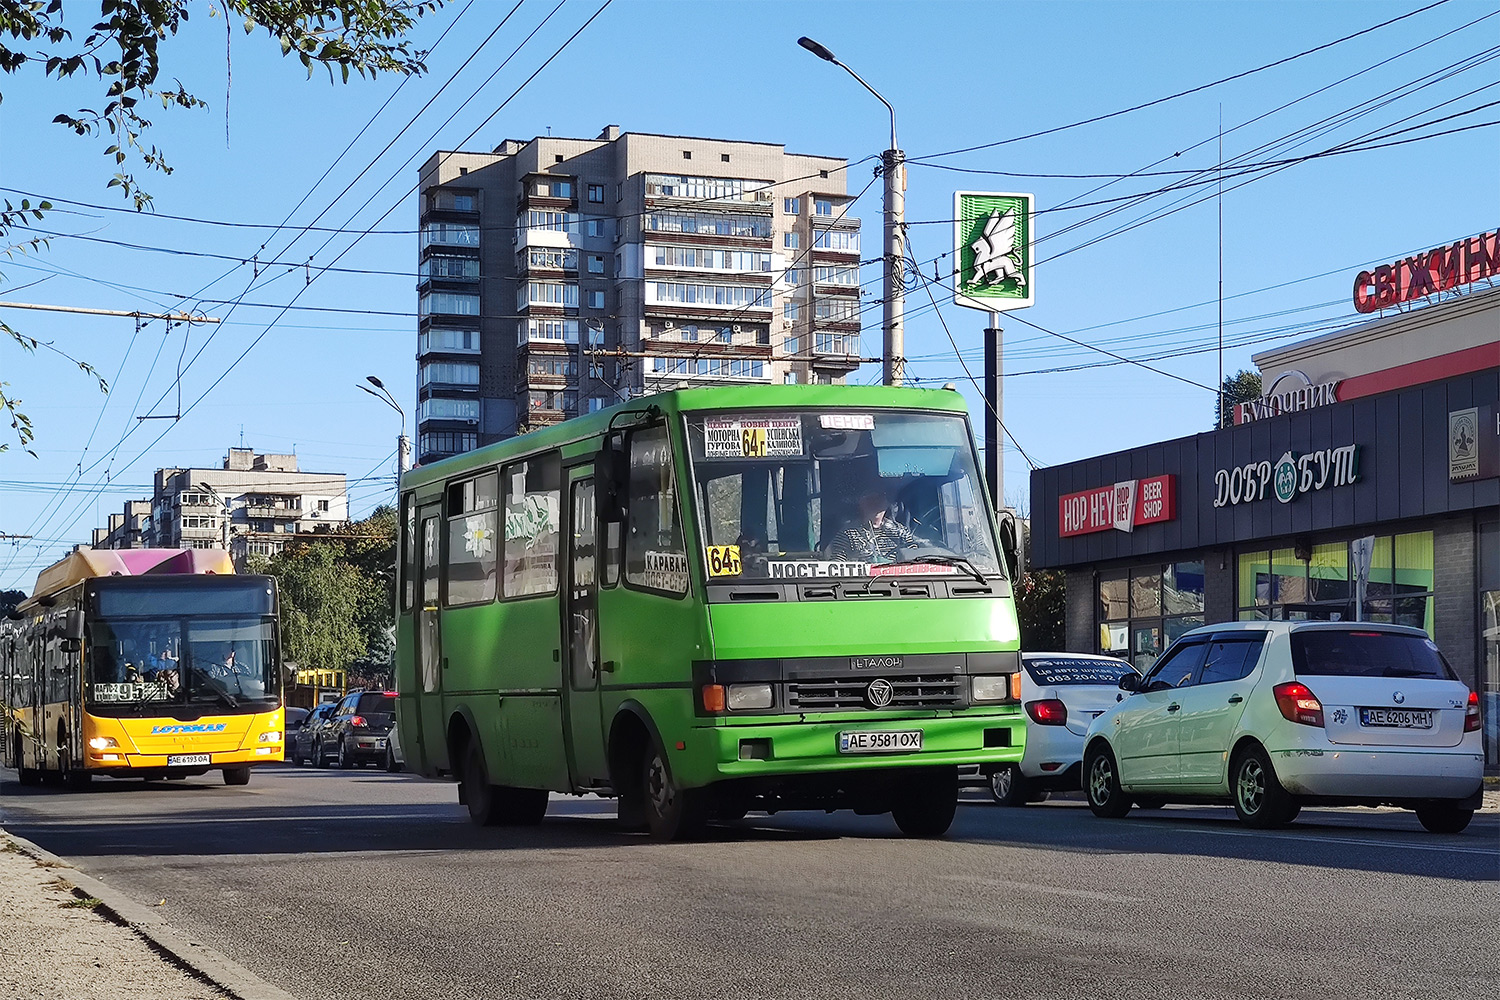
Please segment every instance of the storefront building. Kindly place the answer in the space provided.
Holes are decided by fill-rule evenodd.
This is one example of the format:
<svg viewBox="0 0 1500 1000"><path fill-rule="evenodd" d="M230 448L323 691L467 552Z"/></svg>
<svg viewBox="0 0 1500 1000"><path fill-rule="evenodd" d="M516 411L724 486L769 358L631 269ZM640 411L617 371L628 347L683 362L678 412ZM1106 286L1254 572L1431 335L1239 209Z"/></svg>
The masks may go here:
<svg viewBox="0 0 1500 1000"><path fill-rule="evenodd" d="M1437 301L1254 356L1267 395L1236 408L1236 426L1034 471L1031 480L1033 565L1066 570L1068 651L1114 653L1144 668L1178 635L1201 624L1237 620L1365 620L1426 628L1463 681L1482 694L1487 767L1500 771L1500 291L1480 284ZM1500 232L1480 237L1486 265L1470 273L1500 276ZM1362 311L1376 299L1375 279L1366 272L1354 292Z"/></svg>

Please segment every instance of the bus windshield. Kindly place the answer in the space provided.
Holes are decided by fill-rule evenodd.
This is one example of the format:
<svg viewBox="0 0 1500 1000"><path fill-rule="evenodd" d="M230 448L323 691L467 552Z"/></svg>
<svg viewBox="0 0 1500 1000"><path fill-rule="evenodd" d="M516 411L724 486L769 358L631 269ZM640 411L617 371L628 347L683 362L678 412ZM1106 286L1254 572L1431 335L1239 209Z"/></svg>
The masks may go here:
<svg viewBox="0 0 1500 1000"><path fill-rule="evenodd" d="M693 414L686 423L695 499L711 583L738 579L795 579L965 573L996 577L1002 573L966 421L960 415L903 411L798 410L779 412Z"/></svg>
<svg viewBox="0 0 1500 1000"><path fill-rule="evenodd" d="M259 617L164 617L126 620L96 619L90 623L85 696L92 710L105 706L134 707L158 710L170 705L234 710L264 710L264 702L278 699L275 621Z"/></svg>

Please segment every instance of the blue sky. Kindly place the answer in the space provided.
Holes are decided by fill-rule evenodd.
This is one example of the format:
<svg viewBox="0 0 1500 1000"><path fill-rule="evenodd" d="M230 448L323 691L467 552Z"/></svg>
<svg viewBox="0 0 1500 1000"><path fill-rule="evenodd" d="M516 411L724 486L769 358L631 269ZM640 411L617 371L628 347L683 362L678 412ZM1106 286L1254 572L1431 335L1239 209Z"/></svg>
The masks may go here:
<svg viewBox="0 0 1500 1000"><path fill-rule="evenodd" d="M114 387L107 398L61 357L0 346L0 373L37 424L36 460L14 447L0 457L0 532L38 536L26 545L0 547L0 587L30 588L36 573L132 497L146 496L158 465L217 465L230 445L297 452L305 470L347 472L356 515L388 497L398 416L355 387L369 373L386 380L415 420L415 235L404 233L294 235L332 203L319 226L413 230L417 167L434 148L490 148L503 139L547 134L591 137L610 122L629 130L783 142L790 150L865 159L887 143L886 110L844 73L796 47L799 34L821 40L896 105L901 142L911 159L1027 135L1132 107L1262 66L1421 8L1425 3L793 3L618 0L486 125L480 124L600 6L598 1L529 0L423 114L417 114L514 4L457 0L422 23L417 41L428 46L461 14L429 59L430 75L406 83L345 157L338 155L401 83L395 76L338 86L286 59L262 34L231 33L199 3L183 33L162 44L164 72L210 103L207 111L157 111L151 137L175 169L169 177L138 171L158 214L270 226L292 217L259 258L288 261L254 277L248 261L273 230L198 224L60 204L42 228L229 260L58 237L45 251L0 261L0 299L154 311L199 294L222 328L164 331L162 324L5 310L5 321L95 365ZM1037 305L1006 318L1006 422L1033 462L1043 466L1209 428L1216 379L1218 205L1160 196L1103 219L1072 204L1137 194L1185 179L1182 174L1093 179L960 173L946 167L1030 175L1210 169L1222 111L1225 160L1289 159L1500 101L1500 19L1492 2L1452 1L1267 71L1107 120L910 167L906 202L913 254L928 275L950 246L954 189L1036 192ZM1256 345L1352 321L1351 278L1362 268L1492 228L1500 215L1499 129L1485 128L1230 179L1223 200L1226 373L1248 366ZM50 121L58 112L96 104L96 82L44 80L32 69L0 82L0 188L122 208L101 143L78 138ZM909 374L959 385L978 404L923 289L907 296ZM984 314L955 308L937 291L942 315L978 378ZM1160 367L1180 380L1121 364L1053 372L1111 359L1038 331L1025 321ZM866 257L879 253L880 183L852 210L865 220ZM1007 446L1006 496L1026 505L1028 460ZM1500 118L1492 107L1394 137L1399 140ZM879 306L866 312L865 354L879 353ZM178 366L184 419L136 421L138 414L177 412ZM487 85L480 85L550 12L551 17ZM852 192L873 179L867 162L849 171ZM353 244L335 266L378 274L315 270ZM232 78L226 128L226 41ZM1176 213L1109 234L1174 206ZM878 265L862 275L878 295Z"/></svg>

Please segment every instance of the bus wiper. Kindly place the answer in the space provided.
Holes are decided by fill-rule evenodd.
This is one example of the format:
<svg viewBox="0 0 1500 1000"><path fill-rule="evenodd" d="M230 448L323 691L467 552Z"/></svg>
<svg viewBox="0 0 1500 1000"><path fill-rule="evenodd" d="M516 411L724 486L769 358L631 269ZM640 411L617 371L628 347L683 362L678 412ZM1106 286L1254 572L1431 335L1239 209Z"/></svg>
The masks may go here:
<svg viewBox="0 0 1500 1000"><path fill-rule="evenodd" d="M920 562L953 567L961 570L969 575L981 585L988 584L984 574L967 558L962 556L932 555L920 555L904 562Z"/></svg>

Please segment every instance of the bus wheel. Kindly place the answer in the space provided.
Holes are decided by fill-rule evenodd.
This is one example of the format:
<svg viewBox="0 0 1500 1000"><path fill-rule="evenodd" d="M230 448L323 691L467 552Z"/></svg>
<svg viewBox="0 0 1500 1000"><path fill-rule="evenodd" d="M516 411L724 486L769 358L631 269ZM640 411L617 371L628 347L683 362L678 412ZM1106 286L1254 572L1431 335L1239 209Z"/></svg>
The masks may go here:
<svg viewBox="0 0 1500 1000"><path fill-rule="evenodd" d="M909 837L935 838L947 832L956 814L958 786L956 767L914 769L901 776L892 806L892 816L902 833Z"/></svg>
<svg viewBox="0 0 1500 1000"><path fill-rule="evenodd" d="M644 807L647 824L652 838L662 841L671 841L691 838L701 833L707 823L708 811L705 792L701 789L685 789L678 786L673 778L663 750L654 745L647 753L643 771Z"/></svg>
<svg viewBox="0 0 1500 1000"><path fill-rule="evenodd" d="M471 820L475 824L481 826L498 825L501 821L497 806L496 788L490 784L482 749L477 740L470 738L465 745L461 771L462 797L468 808Z"/></svg>
<svg viewBox="0 0 1500 1000"><path fill-rule="evenodd" d="M247 765L238 767L227 767L222 770L223 783L227 786L241 786L248 785L250 778L250 769Z"/></svg>

